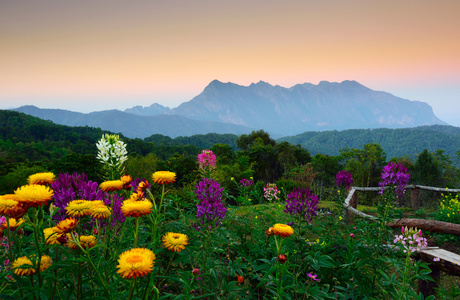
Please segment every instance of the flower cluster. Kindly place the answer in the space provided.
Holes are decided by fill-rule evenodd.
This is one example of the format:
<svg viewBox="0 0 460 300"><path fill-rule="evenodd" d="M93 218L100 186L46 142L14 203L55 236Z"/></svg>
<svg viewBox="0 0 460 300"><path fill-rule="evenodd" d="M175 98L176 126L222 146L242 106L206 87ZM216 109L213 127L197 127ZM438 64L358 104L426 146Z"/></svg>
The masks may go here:
<svg viewBox="0 0 460 300"><path fill-rule="evenodd" d="M253 180L248 179L244 178L245 179L241 179L240 182L241 187L248 187L253 185Z"/></svg>
<svg viewBox="0 0 460 300"><path fill-rule="evenodd" d="M126 147L125 143L121 141L118 135L103 134L101 139L96 144L98 151L97 158L105 165L111 170L115 170L121 173L122 164L128 159Z"/></svg>
<svg viewBox="0 0 460 300"><path fill-rule="evenodd" d="M303 218L308 224L314 215L315 217L319 199L317 195L307 188L297 188L287 196L286 203L286 209L283 211L292 215L296 215L300 218Z"/></svg>
<svg viewBox="0 0 460 300"><path fill-rule="evenodd" d="M447 194L442 194L442 199L440 200L438 209L435 216L436 220L453 223L460 224L460 202L458 193L454 197L451 193Z"/></svg>
<svg viewBox="0 0 460 300"><path fill-rule="evenodd" d="M427 242L426 238L423 238L421 230L417 230L417 228L413 229L413 228L408 229L407 227L402 227L401 231L401 235L396 235L394 240L394 244L401 245L404 253L412 253L416 251L420 251L423 248L427 248Z"/></svg>
<svg viewBox="0 0 460 300"><path fill-rule="evenodd" d="M278 196L280 193L280 189L279 191L275 183L268 183L264 188L264 198L268 201L278 200Z"/></svg>
<svg viewBox="0 0 460 300"><path fill-rule="evenodd" d="M202 151L198 156L199 169L201 170L208 169L215 169L216 167L216 155L210 150L202 150Z"/></svg>
<svg viewBox="0 0 460 300"><path fill-rule="evenodd" d="M337 186L341 187L343 186L348 190L351 186L353 183L353 178L351 173L350 172L341 170L336 175L336 182Z"/></svg>
<svg viewBox="0 0 460 300"><path fill-rule="evenodd" d="M408 173L407 169L403 163L390 162L382 169L381 180L379 183L379 187L381 187L380 193L383 193L384 188L387 186L391 186L395 188L394 192L399 198L404 192L405 186L408 184L410 175Z"/></svg>
<svg viewBox="0 0 460 300"><path fill-rule="evenodd" d="M222 196L223 188L220 188L219 183L212 179L208 178L202 178L200 182L195 186L195 191L196 196L199 201L199 204L197 204L197 212L196 217L200 219L201 226L207 225L209 229L215 226L219 226L227 211L227 208L223 205L222 200ZM197 227L198 230L202 227Z"/></svg>

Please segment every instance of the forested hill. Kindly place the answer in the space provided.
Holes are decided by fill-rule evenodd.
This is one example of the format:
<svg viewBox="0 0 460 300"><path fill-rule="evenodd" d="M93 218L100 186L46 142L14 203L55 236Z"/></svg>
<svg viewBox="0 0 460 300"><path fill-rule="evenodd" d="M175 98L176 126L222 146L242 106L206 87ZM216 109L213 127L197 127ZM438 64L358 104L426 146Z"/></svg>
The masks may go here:
<svg viewBox="0 0 460 300"><path fill-rule="evenodd" d="M426 148L430 151L443 150L451 157L455 157L457 151L460 150L460 128L451 126L441 125L434 125L430 126L423 126L411 128L397 129L356 129L340 131L308 132L293 136L280 138L279 141L286 141L294 145L298 144L307 149L313 155L317 153L332 155L339 155L339 151L345 147L357 149L361 149L365 144L372 143L378 143L386 153L388 158L397 157L401 157L406 155L411 156L420 153Z"/></svg>

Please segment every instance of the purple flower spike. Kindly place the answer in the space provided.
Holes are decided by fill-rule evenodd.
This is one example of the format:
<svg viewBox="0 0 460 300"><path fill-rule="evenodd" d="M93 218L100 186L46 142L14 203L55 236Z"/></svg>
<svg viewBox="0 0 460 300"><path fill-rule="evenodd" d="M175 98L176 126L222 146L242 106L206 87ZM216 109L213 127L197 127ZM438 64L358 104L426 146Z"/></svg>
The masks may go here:
<svg viewBox="0 0 460 300"><path fill-rule="evenodd" d="M313 216L316 216L316 212L319 199L317 195L316 195L310 190L306 188L297 188L287 196L286 203L286 210L283 211L292 215L296 214L301 217L308 223L310 222Z"/></svg>
<svg viewBox="0 0 460 300"><path fill-rule="evenodd" d="M196 186L195 194L197 198L200 202L197 205L197 213L196 217L200 219L200 225L196 225L195 228L198 230L205 228L212 229L213 227L220 226L222 219L226 216L227 208L223 204L221 199L223 190L215 180L208 178L202 178L200 182Z"/></svg>
<svg viewBox="0 0 460 300"><path fill-rule="evenodd" d="M395 187L395 193L399 198L404 193L405 187L408 184L410 176L408 173L407 169L403 163L390 162L382 169L381 180L378 186L382 188L380 193L383 193L384 188L387 186L391 186Z"/></svg>
<svg viewBox="0 0 460 300"><path fill-rule="evenodd" d="M350 172L341 170L341 171L338 172L336 176L336 182L337 186L341 187L342 186L346 186L344 187L348 190L351 186L353 184L353 180L352 175Z"/></svg>

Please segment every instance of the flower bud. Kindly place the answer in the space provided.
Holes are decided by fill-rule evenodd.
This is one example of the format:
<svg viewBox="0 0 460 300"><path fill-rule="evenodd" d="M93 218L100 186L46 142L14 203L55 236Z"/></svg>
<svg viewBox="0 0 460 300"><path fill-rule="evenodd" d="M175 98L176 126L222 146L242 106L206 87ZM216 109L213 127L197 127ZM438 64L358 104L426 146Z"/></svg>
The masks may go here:
<svg viewBox="0 0 460 300"><path fill-rule="evenodd" d="M284 254L279 254L278 257L278 261L282 264L284 264L286 262L287 258L288 257Z"/></svg>

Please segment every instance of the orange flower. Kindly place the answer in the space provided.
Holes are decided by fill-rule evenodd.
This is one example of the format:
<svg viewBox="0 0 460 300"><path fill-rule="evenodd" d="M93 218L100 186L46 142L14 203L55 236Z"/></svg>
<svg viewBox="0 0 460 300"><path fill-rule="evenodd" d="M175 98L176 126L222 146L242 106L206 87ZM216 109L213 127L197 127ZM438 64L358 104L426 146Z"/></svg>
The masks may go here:
<svg viewBox="0 0 460 300"><path fill-rule="evenodd" d="M33 184L44 185L48 185L55 181L55 176L53 173L49 172L44 172L42 173L37 173L29 176L28 179L28 183L29 185Z"/></svg>
<svg viewBox="0 0 460 300"><path fill-rule="evenodd" d="M58 233L56 227L52 227L50 228L46 228L43 230L45 239L47 245L60 244L58 240L58 238L63 234Z"/></svg>
<svg viewBox="0 0 460 300"><path fill-rule="evenodd" d="M153 269L154 262L156 258L154 253L150 250L145 248L134 248L124 252L119 256L117 268L118 268L117 274L118 272L122 278L135 278L149 274Z"/></svg>
<svg viewBox="0 0 460 300"><path fill-rule="evenodd" d="M3 228L6 229L8 228L8 224L11 231L13 231L17 229L23 222L24 224L24 219L20 218L22 219L9 218L9 222L5 221L2 225Z"/></svg>
<svg viewBox="0 0 460 300"><path fill-rule="evenodd" d="M122 189L124 184L123 181L119 180L114 180L110 181L106 181L101 183L99 187L102 190L106 192L108 192L120 190Z"/></svg>
<svg viewBox="0 0 460 300"><path fill-rule="evenodd" d="M166 184L173 183L176 179L176 175L174 172L164 171L156 171L152 176L153 181L157 184Z"/></svg>
<svg viewBox="0 0 460 300"><path fill-rule="evenodd" d="M238 283L242 284L244 281L244 280L243 276L238 276Z"/></svg>
<svg viewBox="0 0 460 300"><path fill-rule="evenodd" d="M27 207L36 207L45 205L48 201L52 200L53 192L48 186L33 184L31 185L23 186L14 191L15 196L17 201L18 201Z"/></svg>
<svg viewBox="0 0 460 300"><path fill-rule="evenodd" d="M131 187L132 177L129 175L125 175L120 178L120 179L123 183L123 189L130 189Z"/></svg>
<svg viewBox="0 0 460 300"><path fill-rule="evenodd" d="M68 233L74 230L77 226L78 222L76 219L72 218L68 218L64 220L59 222L56 226L56 232L61 233Z"/></svg>
<svg viewBox="0 0 460 300"><path fill-rule="evenodd" d="M149 214L152 211L153 205L150 201L146 200L136 201L127 200L129 201L124 201L121 207L121 210L126 217L140 217L140 216Z"/></svg>
<svg viewBox="0 0 460 300"><path fill-rule="evenodd" d="M273 226L272 230L274 234L279 236L282 237L289 237L294 233L294 229L290 226L285 224L280 224L278 223Z"/></svg>

